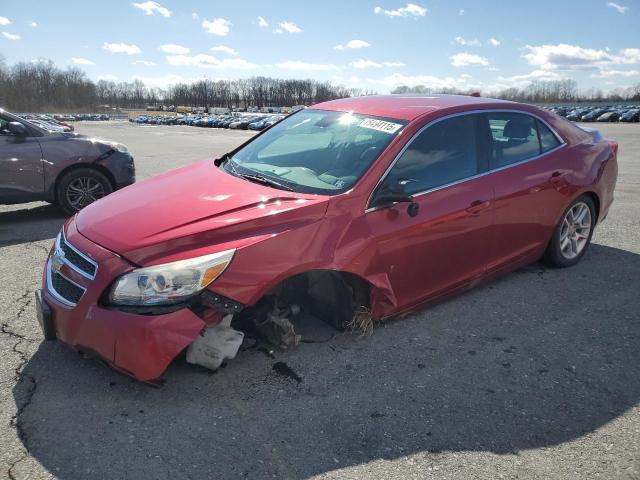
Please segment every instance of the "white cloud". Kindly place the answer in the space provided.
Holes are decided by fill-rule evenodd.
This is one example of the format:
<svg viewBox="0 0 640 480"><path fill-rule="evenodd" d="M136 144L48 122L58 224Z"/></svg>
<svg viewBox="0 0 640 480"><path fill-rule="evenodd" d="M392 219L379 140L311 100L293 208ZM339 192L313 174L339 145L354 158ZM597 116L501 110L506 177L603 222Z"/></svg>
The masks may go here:
<svg viewBox="0 0 640 480"><path fill-rule="evenodd" d="M454 76L440 77L429 75L404 75L397 73L378 79L369 79L370 83L383 85L392 89L399 86L414 86L421 85L431 89L454 88L464 90L477 89L481 89L481 84L474 83L470 83L466 77L459 76L455 77Z"/></svg>
<svg viewBox="0 0 640 480"><path fill-rule="evenodd" d="M143 60L139 60L131 63L133 65L139 65L151 67L151 66L155 66L157 65L156 63L152 61Z"/></svg>
<svg viewBox="0 0 640 480"><path fill-rule="evenodd" d="M21 37L20 35L14 34L7 32L3 31L2 34L4 37L10 40L17 40L21 39Z"/></svg>
<svg viewBox="0 0 640 480"><path fill-rule="evenodd" d="M71 59L74 64L83 65L94 65L94 62L85 58L77 57L72 57L72 59Z"/></svg>
<svg viewBox="0 0 640 480"><path fill-rule="evenodd" d="M628 7L627 6L623 6L614 2L607 2L606 5L616 10L618 13L623 14L628 10Z"/></svg>
<svg viewBox="0 0 640 480"><path fill-rule="evenodd" d="M610 70L604 69L600 71L591 75L592 78L601 78L622 77L640 77L640 70Z"/></svg>
<svg viewBox="0 0 640 480"><path fill-rule="evenodd" d="M142 50L137 46L133 44L119 43L110 43L104 42L103 49L109 51L113 53L123 53L129 55L133 55L142 53Z"/></svg>
<svg viewBox="0 0 640 480"><path fill-rule="evenodd" d="M535 80L542 81L556 81L565 79L569 77L556 72L543 70L535 70L530 73L505 77L500 75L497 80L502 83L493 88L497 90L503 88L508 88L512 87L517 88L523 88L530 84Z"/></svg>
<svg viewBox="0 0 640 480"><path fill-rule="evenodd" d="M190 51L190 49L186 47L180 45L174 44L166 44L160 46L159 49L160 50L166 53L176 55L188 54Z"/></svg>
<svg viewBox="0 0 640 480"><path fill-rule="evenodd" d="M111 81L116 81L119 79L116 75L110 74L104 74L106 75L101 75L97 77L98 80Z"/></svg>
<svg viewBox="0 0 640 480"><path fill-rule="evenodd" d="M140 3L132 3L133 6L143 11L147 15L154 15L157 13L166 18L171 17L172 12L158 3L154 1L148 1Z"/></svg>
<svg viewBox="0 0 640 480"><path fill-rule="evenodd" d="M259 16L258 15L257 19L259 27L263 28L267 28L269 25L269 24L263 17Z"/></svg>
<svg viewBox="0 0 640 480"><path fill-rule="evenodd" d="M213 20L209 21L205 19L202 23L202 28L209 33L214 35L221 36L226 36L230 31L230 29L233 24L229 21L223 18L214 18Z"/></svg>
<svg viewBox="0 0 640 480"><path fill-rule="evenodd" d="M32 22L29 22L29 26L33 28L34 28L38 27L38 23L34 21L30 21Z"/></svg>
<svg viewBox="0 0 640 480"><path fill-rule="evenodd" d="M526 46L527 53L521 55L527 60L529 64L543 70L587 70L602 69L612 65L633 64L640 64L640 48L628 48L620 50L616 55L608 49L594 49L565 44L552 45Z"/></svg>
<svg viewBox="0 0 640 480"><path fill-rule="evenodd" d="M529 52L522 55L530 65L546 70L561 69L569 69L594 68L601 64L611 62L612 58L611 54L603 50L598 50L565 44L532 46L528 45L525 47Z"/></svg>
<svg viewBox="0 0 640 480"><path fill-rule="evenodd" d="M194 11L191 15L192 19L197 20L201 19L200 18L199 15L195 12Z"/></svg>
<svg viewBox="0 0 640 480"><path fill-rule="evenodd" d="M459 9L458 13L460 16L464 16L466 12L465 9Z"/></svg>
<svg viewBox="0 0 640 480"><path fill-rule="evenodd" d="M459 44L465 46L481 46L481 42L477 39L466 39L460 36L456 36L458 37L455 37L455 41Z"/></svg>
<svg viewBox="0 0 640 480"><path fill-rule="evenodd" d="M374 7L374 14L383 14L391 18L398 17L417 17L424 16L428 13L428 9L419 5L411 3L407 3L406 7L402 7L395 10L387 10L380 7Z"/></svg>
<svg viewBox="0 0 640 480"><path fill-rule="evenodd" d="M216 46L211 48L210 50L213 51L218 51L226 53L230 55L238 55L238 52L232 48L227 46L221 45L220 46Z"/></svg>
<svg viewBox="0 0 640 480"><path fill-rule="evenodd" d="M349 62L349 66L359 69L373 68L394 67L402 67L406 65L401 62L383 62L379 63L371 60L359 59L355 61L350 63Z"/></svg>
<svg viewBox="0 0 640 480"><path fill-rule="evenodd" d="M491 37L488 41L492 46L497 47L502 43L494 37Z"/></svg>
<svg viewBox="0 0 640 480"><path fill-rule="evenodd" d="M339 44L334 47L335 50L354 49L358 49L368 47L372 46L371 45L371 44L363 40L355 39L346 43L345 45Z"/></svg>
<svg viewBox="0 0 640 480"><path fill-rule="evenodd" d="M198 54L193 56L183 55L175 55L166 57L168 63L173 66L188 66L192 67L216 69L227 70L253 69L259 67L257 65L242 59L223 59L221 60L213 56L204 54Z"/></svg>
<svg viewBox="0 0 640 480"><path fill-rule="evenodd" d="M620 51L620 56L616 58L616 61L622 64L640 64L640 48L627 48Z"/></svg>
<svg viewBox="0 0 640 480"><path fill-rule="evenodd" d="M287 61L276 64L277 67L286 70L313 71L321 71L336 70L339 68L335 65L331 64L323 64L309 63L301 61Z"/></svg>
<svg viewBox="0 0 640 480"><path fill-rule="evenodd" d="M11 24L11 21L6 17L0 16L0 25L7 25Z"/></svg>
<svg viewBox="0 0 640 480"><path fill-rule="evenodd" d="M484 57L477 55L466 53L459 53L452 56L451 59L452 60L451 65L456 67L471 66L488 66L489 64L488 60Z"/></svg>
<svg viewBox="0 0 640 480"><path fill-rule="evenodd" d="M275 29L272 33L277 33L279 34L287 32L288 33L301 33L302 31L303 30L294 23L289 21L284 21L278 24L279 28Z"/></svg>

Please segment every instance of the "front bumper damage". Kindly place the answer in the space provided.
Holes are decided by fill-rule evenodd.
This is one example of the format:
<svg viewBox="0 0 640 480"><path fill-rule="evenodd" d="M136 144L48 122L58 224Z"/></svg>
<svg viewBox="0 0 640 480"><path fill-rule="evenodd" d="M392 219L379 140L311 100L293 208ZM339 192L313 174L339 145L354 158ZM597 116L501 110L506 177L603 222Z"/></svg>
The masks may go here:
<svg viewBox="0 0 640 480"><path fill-rule="evenodd" d="M96 262L95 278L90 278L74 265L71 258L64 258L60 261L48 260L43 276L43 290L38 292L40 311L41 323L47 339L54 338L84 353L97 356L114 368L143 382L155 383L175 357L209 329L218 325L224 317L242 310L243 306L224 297L206 291L189 304L170 311L158 309L145 311L132 309L125 311L103 305L101 298L114 278L130 270L134 267L117 255L97 245L81 235L76 228L74 222L69 222L66 228L64 241ZM79 298L69 302L67 291L59 292L67 282L83 290ZM52 271L56 275L57 291L52 280Z"/></svg>

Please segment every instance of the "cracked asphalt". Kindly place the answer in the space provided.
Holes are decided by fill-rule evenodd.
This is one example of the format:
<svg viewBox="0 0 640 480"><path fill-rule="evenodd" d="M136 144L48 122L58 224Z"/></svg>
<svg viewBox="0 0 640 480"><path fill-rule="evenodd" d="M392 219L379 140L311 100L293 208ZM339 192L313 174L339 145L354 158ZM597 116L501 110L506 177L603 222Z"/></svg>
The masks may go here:
<svg viewBox="0 0 640 480"><path fill-rule="evenodd" d="M578 267L550 271L538 263L410 316L378 326L369 338L346 334L332 336L313 328L303 331L304 344L287 352L246 349L215 374L177 359L165 374L166 386L155 389L137 383L55 342L43 343L35 315L33 292L38 288L45 257L64 218L54 207L41 203L0 207L0 451L0 478L18 479L333 478L401 479L420 478L640 478L640 125L598 125L605 136L620 141L619 176L615 203L606 221L597 228L591 248ZM77 131L126 143L135 155L139 179L191 162L225 152L250 136L248 132L161 126L144 127L112 122L77 124Z"/></svg>

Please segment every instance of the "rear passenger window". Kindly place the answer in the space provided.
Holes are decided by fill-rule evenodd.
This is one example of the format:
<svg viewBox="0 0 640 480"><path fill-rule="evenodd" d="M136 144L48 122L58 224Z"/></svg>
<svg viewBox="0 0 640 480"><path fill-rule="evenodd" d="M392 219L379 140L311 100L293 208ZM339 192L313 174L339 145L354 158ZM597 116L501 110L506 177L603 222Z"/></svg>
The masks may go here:
<svg viewBox="0 0 640 480"><path fill-rule="evenodd" d="M557 138L545 124L538 120L537 121L538 131L540 138L541 147L542 153L546 152L555 148L560 145L560 141Z"/></svg>
<svg viewBox="0 0 640 480"><path fill-rule="evenodd" d="M421 192L478 174L478 164L476 142L476 115L465 115L447 119L427 128L413 140L395 164L386 178L382 188L391 188L401 182L405 185L405 192L411 194Z"/></svg>
<svg viewBox="0 0 640 480"><path fill-rule="evenodd" d="M540 143L538 137L535 119L529 115L516 113L503 113L497 112L487 114L488 121L493 141L493 154L489 162L490 169L498 168L522 161L540 155Z"/></svg>

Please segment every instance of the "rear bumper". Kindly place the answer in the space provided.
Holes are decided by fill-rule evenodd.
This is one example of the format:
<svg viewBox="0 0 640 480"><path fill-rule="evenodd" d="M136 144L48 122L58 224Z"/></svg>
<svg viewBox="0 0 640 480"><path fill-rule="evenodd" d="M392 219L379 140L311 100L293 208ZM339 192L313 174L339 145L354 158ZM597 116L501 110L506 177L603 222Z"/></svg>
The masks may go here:
<svg viewBox="0 0 640 480"><path fill-rule="evenodd" d="M96 261L99 266L94 279L89 279L63 264L53 268L67 279L86 290L75 304L65 304L49 282L46 269L43 276L42 300L49 311L53 331L56 339L78 350L96 354L115 368L139 380L148 382L159 378L173 359L194 340L205 325L202 319L186 308L174 312L157 315L142 315L106 308L100 304L100 297L116 277L132 269L131 265L113 253L96 245L77 232L74 222L70 222L66 229L66 241ZM47 262L47 269L56 262Z"/></svg>

